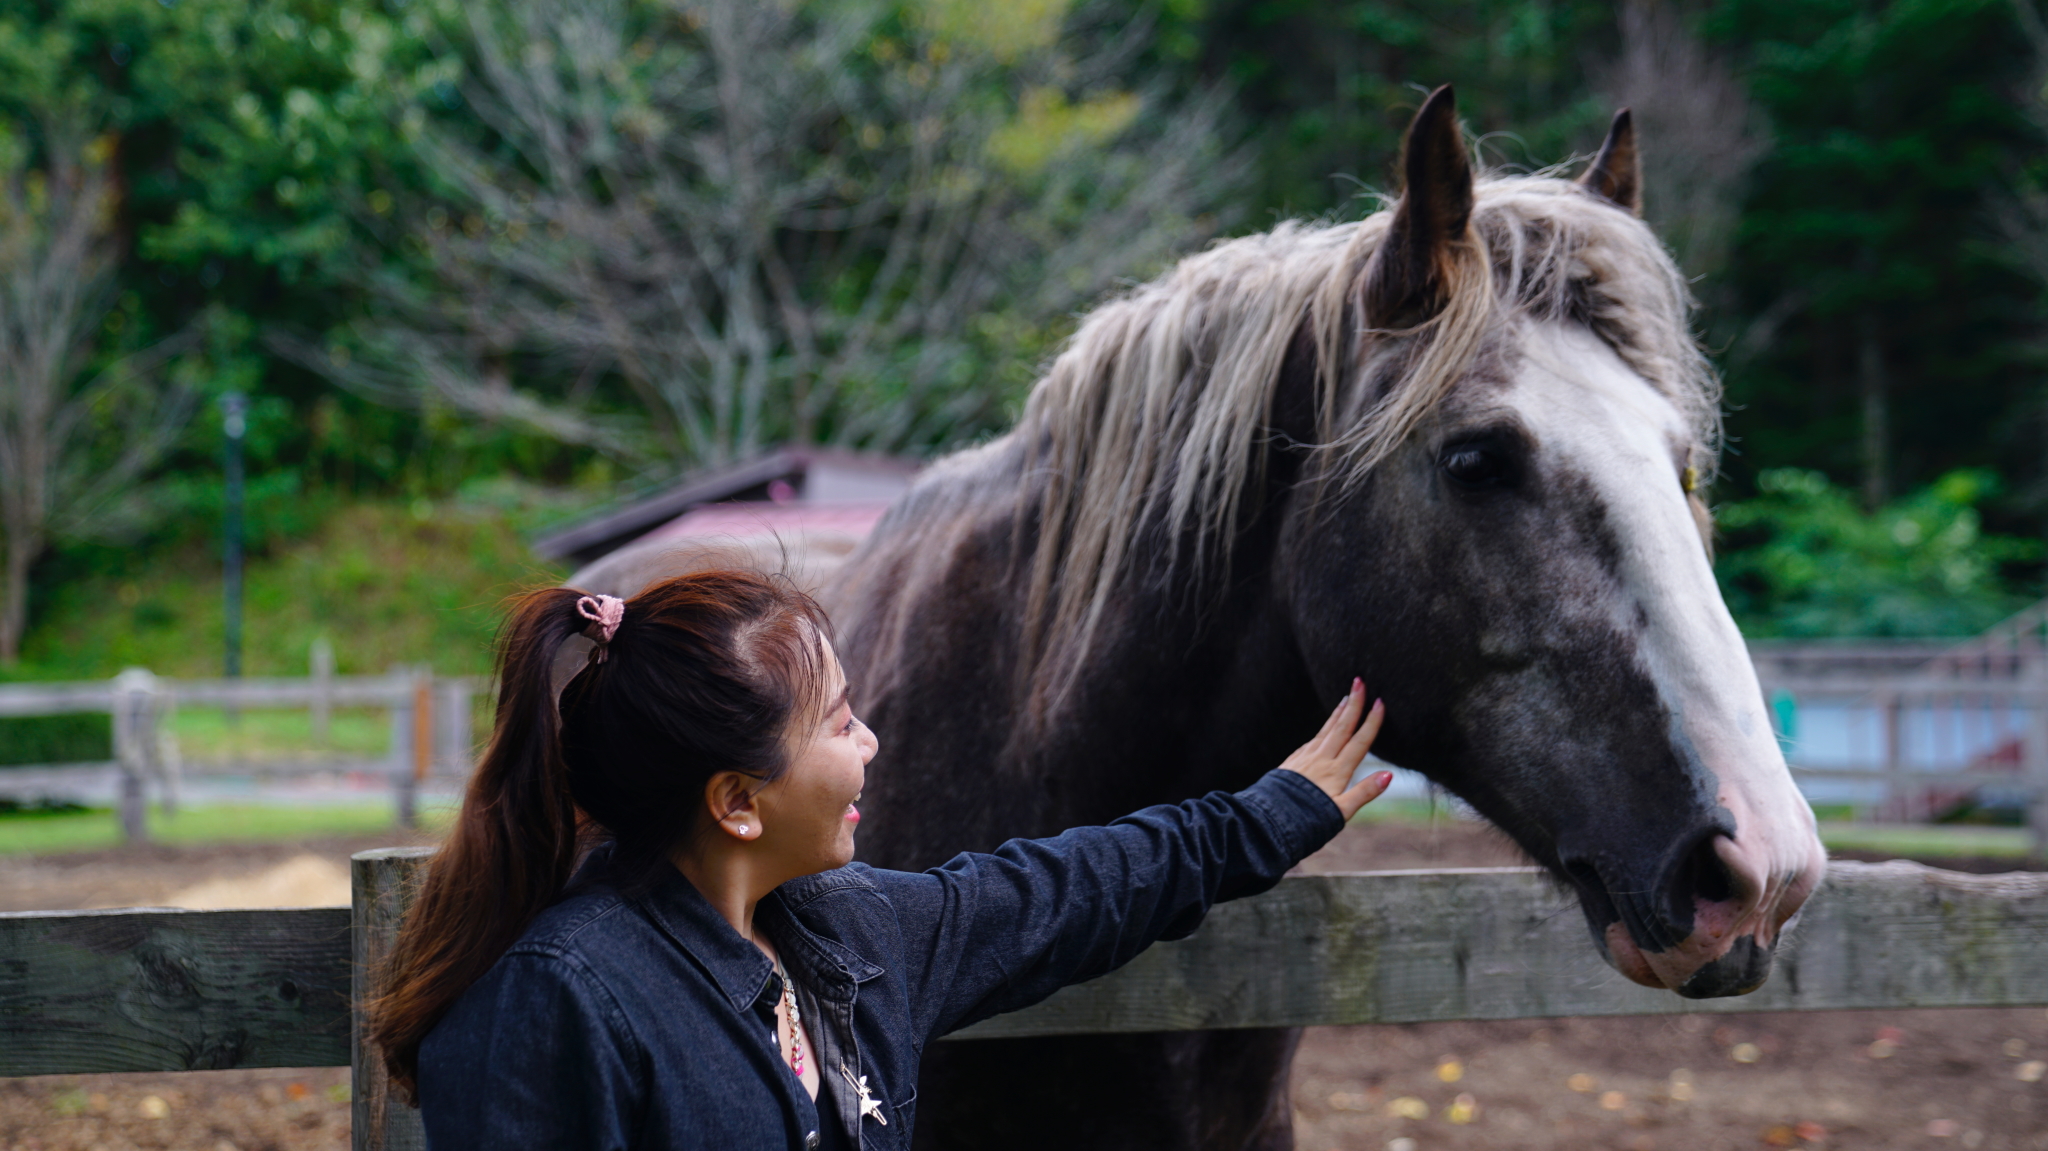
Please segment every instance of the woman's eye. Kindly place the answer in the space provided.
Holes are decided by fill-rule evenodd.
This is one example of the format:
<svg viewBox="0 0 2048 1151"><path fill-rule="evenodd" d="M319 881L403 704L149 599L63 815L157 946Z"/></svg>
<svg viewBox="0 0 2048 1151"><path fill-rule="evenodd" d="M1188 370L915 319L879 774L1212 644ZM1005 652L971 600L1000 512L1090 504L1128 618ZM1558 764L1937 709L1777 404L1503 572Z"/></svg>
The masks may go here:
<svg viewBox="0 0 2048 1151"><path fill-rule="evenodd" d="M849 713L849 717L841 729L840 734L844 735L849 734L853 729L856 719Z"/></svg>
<svg viewBox="0 0 2048 1151"><path fill-rule="evenodd" d="M1465 444L1446 449L1440 457L1440 467L1451 480L1470 489L1497 486L1509 477L1504 455L1487 445Z"/></svg>

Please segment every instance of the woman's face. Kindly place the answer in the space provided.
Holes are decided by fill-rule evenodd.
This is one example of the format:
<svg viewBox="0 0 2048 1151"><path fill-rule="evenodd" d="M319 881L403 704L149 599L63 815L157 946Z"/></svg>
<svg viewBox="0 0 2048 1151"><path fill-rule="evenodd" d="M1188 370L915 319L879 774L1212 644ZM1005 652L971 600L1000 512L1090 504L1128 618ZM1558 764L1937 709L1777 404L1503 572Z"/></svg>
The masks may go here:
<svg viewBox="0 0 2048 1151"><path fill-rule="evenodd" d="M802 875L845 866L854 856L854 832L860 817L855 805L864 785L865 767L878 750L877 738L851 712L849 686L829 641L825 641L826 705L824 713L808 730L791 733L795 747L790 768L755 797L761 814L763 846L767 846Z"/></svg>

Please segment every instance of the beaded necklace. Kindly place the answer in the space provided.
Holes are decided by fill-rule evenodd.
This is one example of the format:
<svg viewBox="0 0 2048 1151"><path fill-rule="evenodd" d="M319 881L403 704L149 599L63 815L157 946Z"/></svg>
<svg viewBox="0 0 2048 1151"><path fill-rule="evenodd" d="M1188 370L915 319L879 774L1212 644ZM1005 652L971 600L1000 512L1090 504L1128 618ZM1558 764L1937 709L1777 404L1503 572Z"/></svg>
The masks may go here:
<svg viewBox="0 0 2048 1151"><path fill-rule="evenodd" d="M786 971L778 961L775 970L781 982L782 996L788 1019L790 1036L790 1052L788 1062L793 1072L801 1079L805 1069L802 1035L799 1010L792 982Z"/></svg>

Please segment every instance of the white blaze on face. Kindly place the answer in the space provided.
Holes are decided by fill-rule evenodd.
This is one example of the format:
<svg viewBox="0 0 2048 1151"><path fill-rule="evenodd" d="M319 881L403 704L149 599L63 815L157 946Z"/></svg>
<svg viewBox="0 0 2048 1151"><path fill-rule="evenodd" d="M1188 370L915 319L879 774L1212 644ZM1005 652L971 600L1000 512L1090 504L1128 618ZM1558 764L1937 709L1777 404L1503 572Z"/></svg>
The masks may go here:
<svg viewBox="0 0 2048 1151"><path fill-rule="evenodd" d="M1723 905L1698 907L1695 936L1686 949L1708 948L1718 955L1737 936L1754 934L1766 946L1819 880L1825 864L1810 807L1794 786L1764 708L1760 687L1741 636L1723 602L1680 479L1693 434L1679 410L1591 332L1577 325L1530 323L1509 401L1536 439L1540 472L1571 471L1593 485L1619 548L1628 629L1639 630L1639 656L1686 741L1717 781L1717 799L1736 818L1735 840L1720 845L1720 856L1736 880L1737 897Z"/></svg>

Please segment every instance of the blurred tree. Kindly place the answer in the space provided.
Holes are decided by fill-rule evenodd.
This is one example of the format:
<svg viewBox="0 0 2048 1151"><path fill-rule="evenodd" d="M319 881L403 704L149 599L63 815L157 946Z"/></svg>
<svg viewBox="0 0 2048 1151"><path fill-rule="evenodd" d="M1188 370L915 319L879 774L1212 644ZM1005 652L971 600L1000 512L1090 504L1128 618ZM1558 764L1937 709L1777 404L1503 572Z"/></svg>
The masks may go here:
<svg viewBox="0 0 2048 1151"><path fill-rule="evenodd" d="M1069 312L1121 276L1141 274L1211 232L1244 167L1218 143L1219 100L1210 95L1167 105L1122 83L1143 23L1061 38L1083 14L1056 0L991 9L961 0L792 4L497 0L465 6L400 123L433 181L431 199L404 202L386 248L361 269L372 312L342 339L293 346L295 358L357 389L516 422L635 463L688 464L722 460L787 437L901 450L958 440L995 425Z"/></svg>
<svg viewBox="0 0 2048 1151"><path fill-rule="evenodd" d="M1670 247L1683 269L1706 286L1703 295L1720 296L1720 273L1737 225L1748 173L1767 144L1761 120L1727 54L1706 44L1696 31L1697 5L1660 0L1623 0L1617 6L1618 50L1592 67L1596 87L1611 107L1631 109L1642 152L1645 216Z"/></svg>
<svg viewBox="0 0 2048 1151"><path fill-rule="evenodd" d="M1616 5L1609 0L1212 0L1204 13L1169 5L1169 15L1200 39L1199 66L1204 74L1233 83L1242 109L1256 125L1260 165L1257 204L1285 214L1319 214L1343 209L1364 188L1394 190L1393 168L1402 134L1427 91L1444 82L1457 85L1460 115L1480 137L1483 161L1522 170L1552 164L1597 146L1613 110L1588 81L1589 68L1617 53Z"/></svg>
<svg viewBox="0 0 2048 1151"><path fill-rule="evenodd" d="M0 666L16 663L27 624L29 569L53 536L89 536L103 528L110 511L180 430L190 411L190 391L161 381L158 369L189 340L177 337L118 355L123 317L115 309L115 246L110 234L118 196L107 169L117 139L104 131L105 115L91 88L65 73L66 46L60 33L38 34L0 20L0 72L10 76L14 96L33 95L34 117L0 116L0 560Z"/></svg>
<svg viewBox="0 0 2048 1151"><path fill-rule="evenodd" d="M1717 508L1717 522L1730 546L1716 567L1725 597L1746 634L1754 636L1958 636L1978 632L2024 606L2026 600L2009 592L2001 567L2040 556L2040 541L1984 534L1976 507L1996 489L1996 477L1987 471L1960 470L1873 513L1862 510L1856 496L1809 469L1769 469L1758 475L1759 496Z"/></svg>
<svg viewBox="0 0 2048 1151"><path fill-rule="evenodd" d="M1998 465L2010 475L2038 472L2040 452L2012 441L2003 429L2028 380L2022 344L2035 320L2032 292L1993 252L1984 218L1987 191L2001 185L2007 165L2041 146L2011 96L2030 63L2010 0L1719 0L1708 26L1743 62L1751 96L1770 118L1776 141L1754 171L1729 269L1737 319L1722 332L1735 453L1728 466L1739 487L1766 467L1794 463L1857 479L1865 508L1876 509L1899 489L1960 465Z"/></svg>

